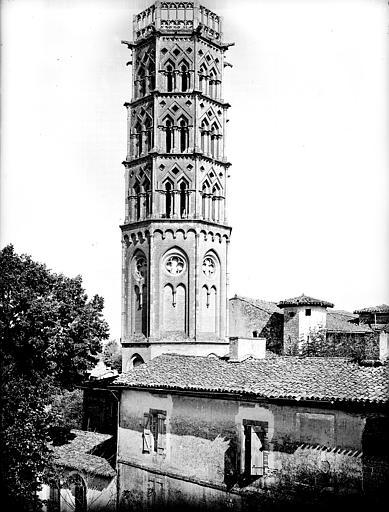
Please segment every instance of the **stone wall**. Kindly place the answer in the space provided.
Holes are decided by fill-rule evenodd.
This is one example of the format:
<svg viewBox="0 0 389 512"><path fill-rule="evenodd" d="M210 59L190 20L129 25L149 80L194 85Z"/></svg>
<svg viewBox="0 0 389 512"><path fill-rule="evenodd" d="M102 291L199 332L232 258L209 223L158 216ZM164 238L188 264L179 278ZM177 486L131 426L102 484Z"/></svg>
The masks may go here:
<svg viewBox="0 0 389 512"><path fill-rule="evenodd" d="M149 493L159 492L165 504L175 506L175 500L208 510L215 506L213 499L222 509L229 502L238 508L254 500L265 501L281 493L292 494L302 486L311 489L313 497L317 490L328 488L332 493L341 494L349 490L362 495L368 487L367 478L374 478L375 489L381 489L385 474L382 468L388 468L387 459L367 450L365 427L369 423L370 447L372 436L386 421L382 414L373 415L375 419L372 425L369 414L316 407L280 405L153 393L124 390L121 402L119 434L119 470L120 492L123 502L130 496L138 495L140 507ZM267 434L268 465L263 476L248 476L245 472L245 424L266 424ZM142 453L144 416L150 410L163 411L166 415L166 443L163 453ZM380 445L387 438L387 434L381 434ZM363 455L366 448L368 455Z"/></svg>

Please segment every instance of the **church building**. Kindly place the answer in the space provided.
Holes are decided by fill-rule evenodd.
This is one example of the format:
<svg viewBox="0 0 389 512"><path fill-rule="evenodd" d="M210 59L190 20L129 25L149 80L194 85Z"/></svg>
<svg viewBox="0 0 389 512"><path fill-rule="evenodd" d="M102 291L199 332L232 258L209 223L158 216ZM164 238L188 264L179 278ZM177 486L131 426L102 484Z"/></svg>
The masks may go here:
<svg viewBox="0 0 389 512"><path fill-rule="evenodd" d="M230 45L222 41L221 18L196 2L157 2L133 18L133 42L123 41L132 52L132 99L126 106L128 113L128 146L125 162L125 218L122 227L122 324L123 370L127 370L160 354L170 352L197 355L224 355L228 352L227 333L227 254L231 231L226 218L226 189L229 164L225 156L224 141L228 105L223 98L224 55Z"/></svg>

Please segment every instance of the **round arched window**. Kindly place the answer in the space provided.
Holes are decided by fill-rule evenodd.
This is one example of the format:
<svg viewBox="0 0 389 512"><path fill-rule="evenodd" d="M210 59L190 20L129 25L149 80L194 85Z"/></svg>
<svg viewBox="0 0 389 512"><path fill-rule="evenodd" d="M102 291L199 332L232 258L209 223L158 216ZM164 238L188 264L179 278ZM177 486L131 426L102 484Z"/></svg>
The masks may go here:
<svg viewBox="0 0 389 512"><path fill-rule="evenodd" d="M216 264L213 258L212 258L208 256L203 259L202 269L203 273L206 277L211 277L215 274L216 270Z"/></svg>
<svg viewBox="0 0 389 512"><path fill-rule="evenodd" d="M165 268L168 273L175 276L178 275L182 274L185 268L185 262L183 258L181 256L177 255L171 255L166 259L165 264Z"/></svg>

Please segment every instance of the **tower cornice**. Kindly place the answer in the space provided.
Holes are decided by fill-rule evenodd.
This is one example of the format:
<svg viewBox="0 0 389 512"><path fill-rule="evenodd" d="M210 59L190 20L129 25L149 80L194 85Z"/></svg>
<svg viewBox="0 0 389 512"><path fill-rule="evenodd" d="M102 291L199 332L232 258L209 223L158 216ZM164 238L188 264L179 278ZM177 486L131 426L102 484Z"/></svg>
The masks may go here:
<svg viewBox="0 0 389 512"><path fill-rule="evenodd" d="M210 101L211 103L220 107L226 110L232 106L227 102L213 98L207 95L204 95L201 91L197 90L193 90L188 92L183 92L175 91L169 92L163 91L155 90L148 95L130 101L123 104L124 107L129 108L137 106L143 103L159 97L170 97L174 98L176 97L180 98L185 97L198 97L198 98Z"/></svg>
<svg viewBox="0 0 389 512"><path fill-rule="evenodd" d="M146 44L157 37L165 36L178 37L193 37L197 39L212 45L212 46L223 51L227 51L230 47L236 44L233 42L218 42L201 34L198 29L196 30L158 30L153 27L152 26L153 30L145 36L133 41L122 40L121 43L127 46L127 48L131 50L135 48L138 48Z"/></svg>
<svg viewBox="0 0 389 512"><path fill-rule="evenodd" d="M121 163L127 168L130 168L148 160L151 160L156 157L163 157L167 159L175 160L179 157L194 160L202 159L210 163L214 163L219 165L227 169L232 165L231 162L224 161L207 156L202 153L197 151L189 153L168 153L156 150L151 152L146 155L129 160L125 160Z"/></svg>
<svg viewBox="0 0 389 512"><path fill-rule="evenodd" d="M229 225L202 219L177 219L151 218L140 221L125 223L119 226L124 235L128 231L142 231L151 235L155 232L162 232L170 230L184 232L195 231L198 236L202 231L206 236L215 237L218 230L227 237L228 242L233 228Z"/></svg>

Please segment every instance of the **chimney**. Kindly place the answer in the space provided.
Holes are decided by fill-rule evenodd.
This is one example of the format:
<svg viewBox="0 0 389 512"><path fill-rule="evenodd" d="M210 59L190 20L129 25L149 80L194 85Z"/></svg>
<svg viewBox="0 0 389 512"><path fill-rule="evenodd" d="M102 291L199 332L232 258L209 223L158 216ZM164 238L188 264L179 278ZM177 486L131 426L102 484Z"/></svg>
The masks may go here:
<svg viewBox="0 0 389 512"><path fill-rule="evenodd" d="M387 330L382 330L379 337L379 359L383 362L387 360L388 360L389 354L389 333L385 331Z"/></svg>
<svg viewBox="0 0 389 512"><path fill-rule="evenodd" d="M264 359L266 352L266 338L252 338L234 337L230 337L229 356L229 362L240 362L250 357L253 357L257 359Z"/></svg>

